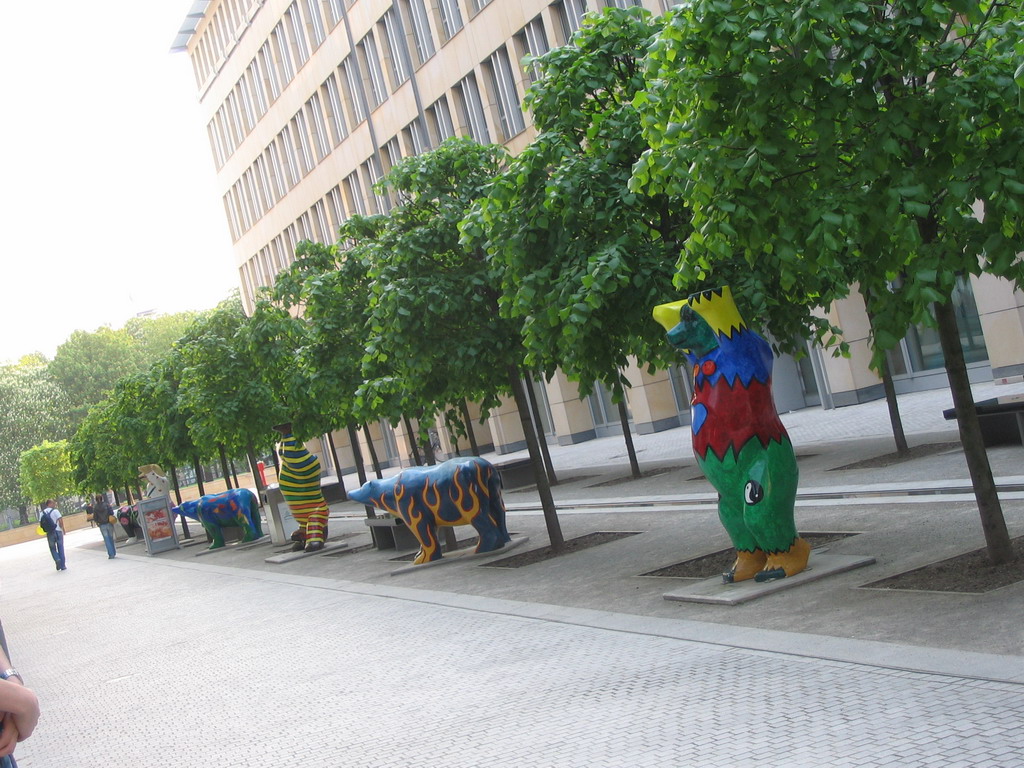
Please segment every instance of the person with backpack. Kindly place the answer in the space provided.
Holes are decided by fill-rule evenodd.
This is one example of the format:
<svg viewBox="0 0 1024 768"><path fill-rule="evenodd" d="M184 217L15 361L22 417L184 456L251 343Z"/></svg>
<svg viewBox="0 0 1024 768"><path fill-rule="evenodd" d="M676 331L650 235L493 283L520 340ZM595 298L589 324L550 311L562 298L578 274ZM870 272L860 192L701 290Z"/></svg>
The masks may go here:
<svg viewBox="0 0 1024 768"><path fill-rule="evenodd" d="M53 499L47 499L39 518L39 525L46 534L49 547L58 571L67 570L65 559L64 545L65 525L61 514L57 507L57 502Z"/></svg>
<svg viewBox="0 0 1024 768"><path fill-rule="evenodd" d="M94 522L100 529L109 559L116 558L116 549L114 541L114 531L112 522L113 518L113 510L103 494L96 494L94 503L92 506Z"/></svg>

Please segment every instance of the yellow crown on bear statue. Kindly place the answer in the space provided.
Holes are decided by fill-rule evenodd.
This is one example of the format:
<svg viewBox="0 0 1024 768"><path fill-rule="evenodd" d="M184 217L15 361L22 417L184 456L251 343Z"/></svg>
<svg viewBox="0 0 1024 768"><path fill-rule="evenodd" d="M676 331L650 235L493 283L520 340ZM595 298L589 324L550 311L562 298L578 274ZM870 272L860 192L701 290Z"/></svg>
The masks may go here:
<svg viewBox="0 0 1024 768"><path fill-rule="evenodd" d="M707 290L691 295L686 301L695 312L700 315L716 334L732 338L733 334L746 328L745 323L740 315L733 298L731 290L727 285L720 288Z"/></svg>

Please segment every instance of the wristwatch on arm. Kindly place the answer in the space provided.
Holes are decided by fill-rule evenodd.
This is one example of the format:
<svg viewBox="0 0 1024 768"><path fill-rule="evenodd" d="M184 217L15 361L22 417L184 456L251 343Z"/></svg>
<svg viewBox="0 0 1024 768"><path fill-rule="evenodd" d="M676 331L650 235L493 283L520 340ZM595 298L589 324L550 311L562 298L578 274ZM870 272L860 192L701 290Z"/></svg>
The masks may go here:
<svg viewBox="0 0 1024 768"><path fill-rule="evenodd" d="M0 672L0 679L7 680L13 677L16 678L19 683L23 684L23 680L20 674L16 669L12 668L8 668Z"/></svg>

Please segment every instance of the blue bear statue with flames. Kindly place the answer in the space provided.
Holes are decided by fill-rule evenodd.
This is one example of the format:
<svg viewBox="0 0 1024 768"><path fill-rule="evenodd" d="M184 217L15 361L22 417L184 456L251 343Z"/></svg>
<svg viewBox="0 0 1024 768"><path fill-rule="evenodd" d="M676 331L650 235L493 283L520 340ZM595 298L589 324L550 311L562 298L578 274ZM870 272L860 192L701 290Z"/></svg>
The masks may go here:
<svg viewBox="0 0 1024 768"><path fill-rule="evenodd" d="M390 478L371 480L348 496L355 501L375 506L401 519L408 527L421 546L413 564L420 564L438 560L442 557L437 536L437 526L471 525L480 535L476 553L491 552L502 548L511 540L506 527L506 510L503 502L501 479L496 467L480 457L464 457L446 461L435 466L409 468Z"/></svg>

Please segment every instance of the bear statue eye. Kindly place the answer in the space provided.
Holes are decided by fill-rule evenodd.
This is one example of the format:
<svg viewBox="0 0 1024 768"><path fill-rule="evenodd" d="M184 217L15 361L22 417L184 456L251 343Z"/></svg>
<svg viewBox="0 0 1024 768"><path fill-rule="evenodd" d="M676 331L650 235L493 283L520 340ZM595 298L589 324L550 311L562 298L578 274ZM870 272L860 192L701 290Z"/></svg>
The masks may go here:
<svg viewBox="0 0 1024 768"><path fill-rule="evenodd" d="M744 489L744 502L748 505L754 505L760 502L764 497L764 489L757 481L749 480Z"/></svg>

